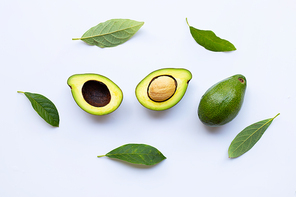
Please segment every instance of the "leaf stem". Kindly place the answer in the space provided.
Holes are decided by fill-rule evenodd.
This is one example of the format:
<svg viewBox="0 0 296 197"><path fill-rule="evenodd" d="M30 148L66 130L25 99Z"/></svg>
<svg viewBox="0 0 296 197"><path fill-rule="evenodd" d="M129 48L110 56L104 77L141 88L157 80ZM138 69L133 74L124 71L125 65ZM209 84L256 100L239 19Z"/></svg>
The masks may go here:
<svg viewBox="0 0 296 197"><path fill-rule="evenodd" d="M272 119L274 119L281 114L279 113Z"/></svg>
<svg viewBox="0 0 296 197"><path fill-rule="evenodd" d="M187 18L186 17L186 22L189 27L190 27L189 23L188 22Z"/></svg>
<svg viewBox="0 0 296 197"><path fill-rule="evenodd" d="M26 92L21 91L17 91L17 93L24 93Z"/></svg>
<svg viewBox="0 0 296 197"><path fill-rule="evenodd" d="M72 40L81 40L81 38L72 38Z"/></svg>
<svg viewBox="0 0 296 197"><path fill-rule="evenodd" d="M100 155L96 157L98 157L98 158L106 156L107 155Z"/></svg>

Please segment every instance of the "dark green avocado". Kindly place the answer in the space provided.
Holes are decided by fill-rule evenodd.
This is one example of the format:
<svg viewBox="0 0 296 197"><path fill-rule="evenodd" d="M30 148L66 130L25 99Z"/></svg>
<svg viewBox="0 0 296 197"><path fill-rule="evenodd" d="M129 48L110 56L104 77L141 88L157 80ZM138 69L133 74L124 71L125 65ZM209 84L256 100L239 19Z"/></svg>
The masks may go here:
<svg viewBox="0 0 296 197"><path fill-rule="evenodd" d="M246 78L240 74L232 76L221 81L217 83L211 87L205 92L200 101L198 108L198 116L201 121L206 125L215 127L216 126L220 126L225 124L229 122L235 118L239 112L243 103L246 88L247 84Z"/></svg>

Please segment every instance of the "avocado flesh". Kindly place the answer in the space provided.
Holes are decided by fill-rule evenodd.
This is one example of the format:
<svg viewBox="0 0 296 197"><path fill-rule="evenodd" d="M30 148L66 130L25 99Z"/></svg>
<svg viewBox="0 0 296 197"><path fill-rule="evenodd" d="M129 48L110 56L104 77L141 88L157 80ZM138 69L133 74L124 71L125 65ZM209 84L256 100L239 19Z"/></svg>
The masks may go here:
<svg viewBox="0 0 296 197"><path fill-rule="evenodd" d="M191 72L185 69L181 68L165 68L154 71L148 75L142 80L140 82L137 86L135 92L137 98L140 103L145 107L149 109L159 111L169 109L175 105L181 100L185 93L187 89L188 84L192 77ZM157 97L152 97L150 92L152 83L158 79L162 78L167 77L173 79L175 85L167 85L161 84L157 85L160 92L154 91L155 95L161 95L160 99L153 99ZM173 84L170 81L169 84Z"/></svg>
<svg viewBox="0 0 296 197"><path fill-rule="evenodd" d="M82 109L87 112L94 115L105 115L110 113L114 111L119 107L121 103L123 98L123 94L120 88L112 81L106 77L98 74L88 73L84 74L76 74L69 77L67 83L70 86L72 95L75 101L78 105Z"/></svg>
<svg viewBox="0 0 296 197"><path fill-rule="evenodd" d="M229 122L235 118L239 112L243 103L247 82L245 77L239 74L230 77L219 82L214 85L208 89L202 97L199 104L198 109L198 116L201 121L206 125L215 127L223 125Z"/></svg>

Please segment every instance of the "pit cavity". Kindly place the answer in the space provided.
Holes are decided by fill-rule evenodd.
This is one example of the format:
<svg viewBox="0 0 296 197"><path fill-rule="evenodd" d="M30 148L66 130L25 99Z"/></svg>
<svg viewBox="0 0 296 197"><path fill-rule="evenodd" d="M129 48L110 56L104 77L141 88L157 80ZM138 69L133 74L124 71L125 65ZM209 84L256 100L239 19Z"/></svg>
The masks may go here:
<svg viewBox="0 0 296 197"><path fill-rule="evenodd" d="M161 75L152 79L149 85L148 86L147 93L149 98L152 100L156 102L162 102L166 101L172 97L175 93L177 88L177 82L174 77L173 77L169 75Z"/></svg>
<svg viewBox="0 0 296 197"><path fill-rule="evenodd" d="M109 90L107 86L103 83L99 81L92 80L88 80L90 81L85 82L82 88L82 95L86 102L95 107L103 107L107 105L110 101L111 99L111 95Z"/></svg>

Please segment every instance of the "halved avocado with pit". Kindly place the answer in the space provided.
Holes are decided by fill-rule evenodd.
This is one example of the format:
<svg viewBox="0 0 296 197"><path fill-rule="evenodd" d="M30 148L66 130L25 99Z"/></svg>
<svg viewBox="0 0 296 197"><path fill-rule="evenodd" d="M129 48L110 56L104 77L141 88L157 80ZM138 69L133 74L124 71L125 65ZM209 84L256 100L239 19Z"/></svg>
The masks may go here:
<svg viewBox="0 0 296 197"><path fill-rule="evenodd" d="M119 107L121 103L123 98L123 94L120 88L112 81L106 77L98 74L87 73L85 74L76 74L69 77L67 83L71 89L72 95L79 107L80 107L85 111L91 114L96 115L105 115L110 113L114 111Z"/></svg>
<svg viewBox="0 0 296 197"><path fill-rule="evenodd" d="M192 77L192 75L190 71L186 69L182 68L163 68L165 69L160 69L153 72L146 76L137 86L135 91L138 101L145 107L149 109L159 111L169 109L175 105L181 100L185 93L187 89L188 84Z"/></svg>

